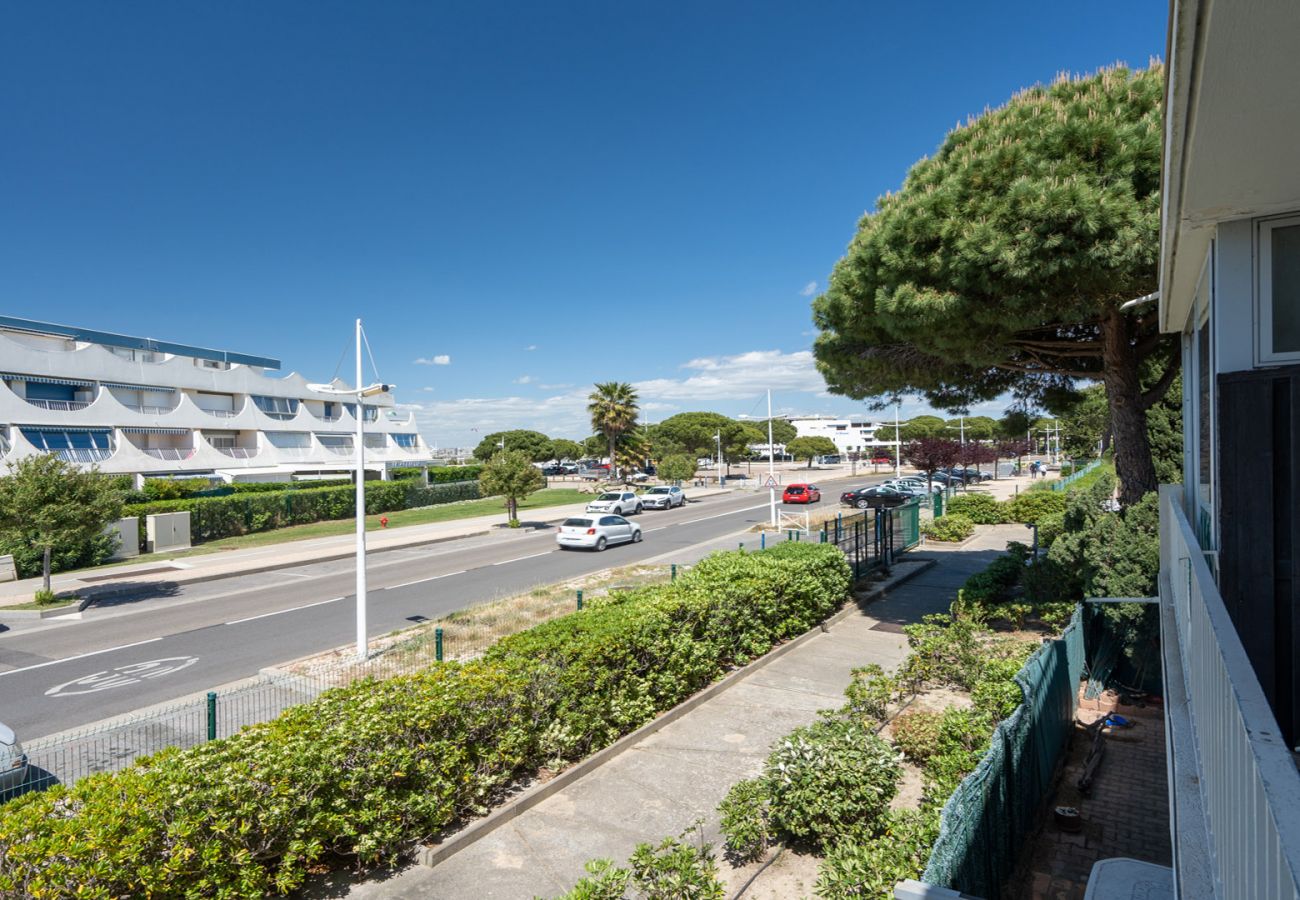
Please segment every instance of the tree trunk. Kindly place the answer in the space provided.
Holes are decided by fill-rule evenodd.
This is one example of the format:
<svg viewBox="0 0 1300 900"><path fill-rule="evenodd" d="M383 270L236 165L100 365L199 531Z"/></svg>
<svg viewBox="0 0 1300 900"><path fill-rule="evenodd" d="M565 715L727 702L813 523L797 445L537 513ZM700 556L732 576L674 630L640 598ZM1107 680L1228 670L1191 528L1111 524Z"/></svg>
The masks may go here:
<svg viewBox="0 0 1300 900"><path fill-rule="evenodd" d="M1120 486L1120 502L1125 506L1137 502L1147 493L1157 489L1157 479L1149 443L1145 414L1142 405L1139 378L1139 360L1132 344L1131 320L1118 311L1112 311L1102 322L1103 358L1103 381L1107 394L1110 422L1114 438L1115 460Z"/></svg>
<svg viewBox="0 0 1300 900"><path fill-rule="evenodd" d="M611 482L615 481L618 476L617 471L617 467L615 459L615 440L612 432L608 439L609 459Z"/></svg>
<svg viewBox="0 0 1300 900"><path fill-rule="evenodd" d="M43 551L43 573L44 589L47 593L51 591L51 547L46 546Z"/></svg>

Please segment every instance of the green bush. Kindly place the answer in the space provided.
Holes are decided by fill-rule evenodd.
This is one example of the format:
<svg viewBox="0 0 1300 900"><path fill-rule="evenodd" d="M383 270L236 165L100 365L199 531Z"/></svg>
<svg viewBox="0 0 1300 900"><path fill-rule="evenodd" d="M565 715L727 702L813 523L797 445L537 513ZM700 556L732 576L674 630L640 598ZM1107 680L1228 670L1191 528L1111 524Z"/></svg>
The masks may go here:
<svg viewBox="0 0 1300 900"><path fill-rule="evenodd" d="M1003 505L989 494L968 493L956 497L949 501L945 508L945 514L959 514L969 519L976 524L998 524L1004 521Z"/></svg>
<svg viewBox="0 0 1300 900"><path fill-rule="evenodd" d="M770 812L770 800L766 781L762 778L754 778L739 782L732 786L718 808L720 815L720 829L726 840L726 845L731 854L739 861L751 861L761 856L771 841Z"/></svg>
<svg viewBox="0 0 1300 900"><path fill-rule="evenodd" d="M795 730L779 743L764 765L764 777L770 798L770 815L773 829L787 838L823 851L842 838L869 836L895 794L901 770L896 755L888 743L859 724L847 719L828 719Z"/></svg>
<svg viewBox="0 0 1300 900"><path fill-rule="evenodd" d="M1049 515L1064 512L1067 502L1068 492L1045 490L1033 490L1022 492L1004 503L1004 521L1025 524L1036 524Z"/></svg>
<svg viewBox="0 0 1300 900"><path fill-rule="evenodd" d="M906 810L889 812L880 834L866 841L841 841L831 849L819 868L814 894L823 900L861 900L865 898L893 900L895 884L906 879L919 879L927 864L930 850L938 836L940 821L937 808L929 807L919 811Z"/></svg>
<svg viewBox="0 0 1300 900"><path fill-rule="evenodd" d="M185 511L191 512L191 540L196 543L278 528L351 517L355 509L355 493L351 484L332 487L303 487L251 492L220 497L206 497L165 500L126 506L124 515L140 516L140 534L145 532L144 517L151 514ZM366 513L372 514L479 498L478 482L459 482L425 486L409 481L366 482Z"/></svg>
<svg viewBox="0 0 1300 900"><path fill-rule="evenodd" d="M943 516L930 522L923 523L921 530L924 534L931 539L943 542L960 542L970 537L974 531L974 524L969 518L959 514L953 514Z"/></svg>
<svg viewBox="0 0 1300 900"><path fill-rule="evenodd" d="M207 478L188 478L186 479L146 479L143 484L143 493L150 500L166 500L184 498L213 487L211 481Z"/></svg>
<svg viewBox="0 0 1300 900"><path fill-rule="evenodd" d="M892 734L894 742L903 753L913 762L922 763L939 750L941 714L933 711L925 710L913 710L902 713L894 720L892 726Z"/></svg>
<svg viewBox="0 0 1300 900"><path fill-rule="evenodd" d="M961 589L963 598L968 602L985 606L999 602L1007 597L1020 581L1025 567L1025 556L1018 553L1009 553L994 560L984 569L968 578Z"/></svg>
<svg viewBox="0 0 1300 900"><path fill-rule="evenodd" d="M851 681L845 692L847 699L846 712L866 724L871 720L879 724L887 719L889 705L898 692L898 681L885 673L878 664L871 664L867 666L853 669L851 675Z"/></svg>
<svg viewBox="0 0 1300 900"><path fill-rule="evenodd" d="M590 860L585 867L590 877L583 879L560 900L625 900L629 888L634 889L634 896L643 900L722 900L726 895L718 876L716 862L710 845L700 842L697 847L690 839L694 828L678 838L667 838L657 846L647 843L638 844L629 861L630 868L616 867L610 859Z"/></svg>
<svg viewBox="0 0 1300 900"><path fill-rule="evenodd" d="M86 542L58 546L53 549L51 555L51 572L55 573L99 565L108 561L116 548L116 539L113 535L101 534ZM0 540L0 555L12 555L19 578L29 578L41 575L43 570L43 552L29 544L13 540Z"/></svg>
<svg viewBox="0 0 1300 900"><path fill-rule="evenodd" d="M477 661L441 664L422 673L343 687L227 739L161 752L119 773L93 775L74 784L16 798L0 808L0 896L257 897L295 890L319 861L349 859L362 866L391 863L408 843L487 810L509 786L560 754L569 759L605 744L650 720L768 640L768 646L820 621L846 598L851 576L842 554L832 546L788 544L762 554L726 553L708 559L670 585L621 593L502 642ZM718 590L721 580L744 586Z"/></svg>

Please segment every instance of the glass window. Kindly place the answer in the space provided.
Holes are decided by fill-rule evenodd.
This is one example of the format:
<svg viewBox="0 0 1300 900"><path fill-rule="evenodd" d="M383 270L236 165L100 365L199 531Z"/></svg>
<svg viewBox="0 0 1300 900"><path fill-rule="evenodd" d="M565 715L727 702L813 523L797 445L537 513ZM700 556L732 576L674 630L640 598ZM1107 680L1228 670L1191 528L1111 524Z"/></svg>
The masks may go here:
<svg viewBox="0 0 1300 900"><path fill-rule="evenodd" d="M403 448L414 448L418 446L417 439L418 436L414 434L393 434L392 436L396 445Z"/></svg>
<svg viewBox="0 0 1300 900"><path fill-rule="evenodd" d="M593 520L585 518L568 518L563 523L564 526L586 528L591 526Z"/></svg>
<svg viewBox="0 0 1300 900"><path fill-rule="evenodd" d="M254 395L252 398L255 404L260 410L269 415L280 417L290 417L297 414L299 402L297 399Z"/></svg>
<svg viewBox="0 0 1300 900"><path fill-rule="evenodd" d="M1283 218L1259 222L1257 243L1258 259L1257 356L1260 364L1300 361L1300 217Z"/></svg>

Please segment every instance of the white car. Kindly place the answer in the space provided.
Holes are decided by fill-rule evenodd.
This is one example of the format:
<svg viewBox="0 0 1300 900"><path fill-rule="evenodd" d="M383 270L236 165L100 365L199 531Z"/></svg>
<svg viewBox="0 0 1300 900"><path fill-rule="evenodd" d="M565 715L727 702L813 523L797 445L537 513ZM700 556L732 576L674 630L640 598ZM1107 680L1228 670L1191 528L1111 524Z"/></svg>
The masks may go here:
<svg viewBox="0 0 1300 900"><path fill-rule="evenodd" d="M557 535L557 543L562 550L573 548L585 548L603 552L609 544L630 542L634 543L642 541L642 529L618 515L599 515L567 518L560 526Z"/></svg>
<svg viewBox="0 0 1300 900"><path fill-rule="evenodd" d="M589 513L614 513L618 515L626 515L640 513L644 505L635 492L627 491L609 491L601 494L587 505L585 511Z"/></svg>
<svg viewBox="0 0 1300 900"><path fill-rule="evenodd" d="M688 501L684 492L679 486L658 486L651 489L641 496L641 500L645 508L655 508L668 509L684 505Z"/></svg>
<svg viewBox="0 0 1300 900"><path fill-rule="evenodd" d="M0 802L4 801L26 782L28 773L28 759L14 732L2 723L0 723Z"/></svg>
<svg viewBox="0 0 1300 900"><path fill-rule="evenodd" d="M927 495L927 489L925 484L911 481L900 480L887 482L884 484L900 492L915 496L921 497Z"/></svg>

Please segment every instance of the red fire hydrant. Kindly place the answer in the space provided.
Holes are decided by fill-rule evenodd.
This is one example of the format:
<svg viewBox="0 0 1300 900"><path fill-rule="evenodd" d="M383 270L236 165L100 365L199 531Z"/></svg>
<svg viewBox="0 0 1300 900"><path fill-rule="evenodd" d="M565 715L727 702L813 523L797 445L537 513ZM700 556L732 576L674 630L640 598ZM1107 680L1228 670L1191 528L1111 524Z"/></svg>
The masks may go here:
<svg viewBox="0 0 1300 900"><path fill-rule="evenodd" d="M386 528L388 523L388 518L385 516L380 516L379 522L382 528Z"/></svg>

